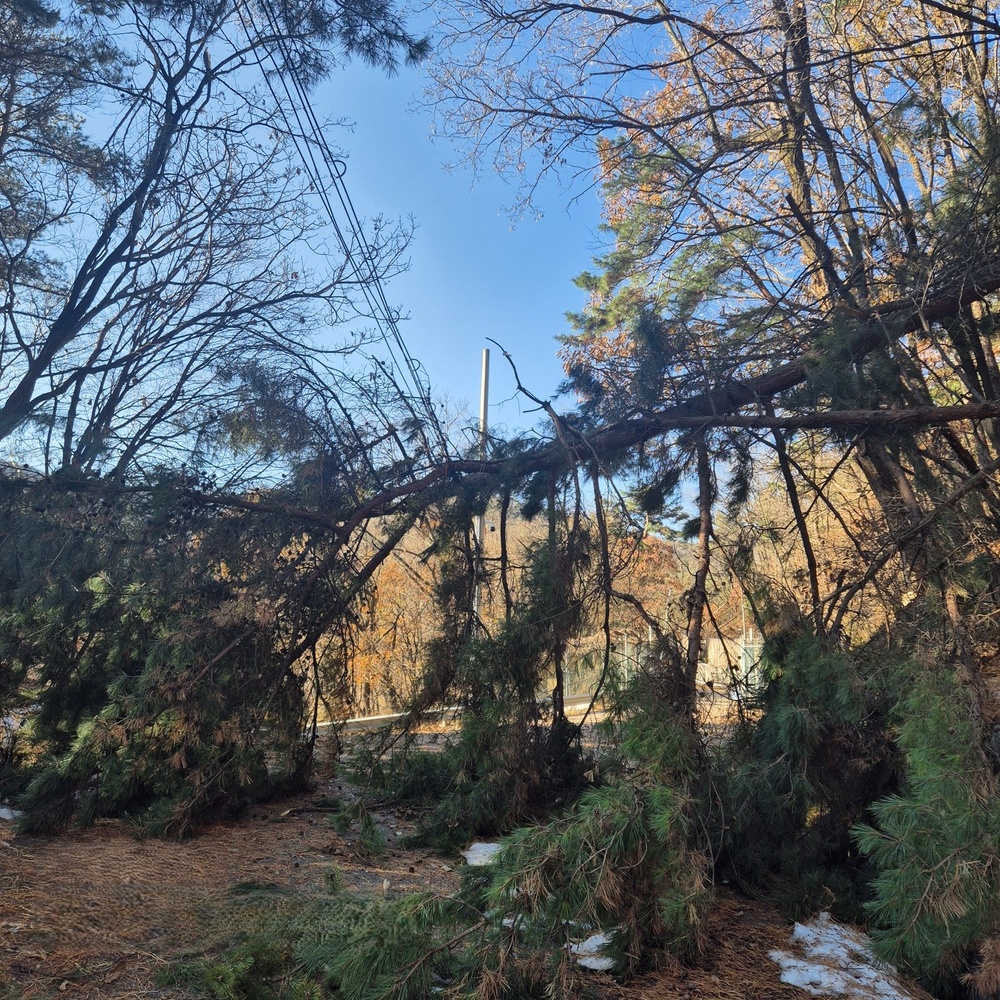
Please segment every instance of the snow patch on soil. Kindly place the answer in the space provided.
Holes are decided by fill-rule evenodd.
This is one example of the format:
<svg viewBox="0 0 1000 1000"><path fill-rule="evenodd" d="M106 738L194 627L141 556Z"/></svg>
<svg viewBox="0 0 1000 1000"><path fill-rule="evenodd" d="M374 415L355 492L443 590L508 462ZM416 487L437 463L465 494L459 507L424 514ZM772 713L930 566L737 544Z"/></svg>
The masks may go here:
<svg viewBox="0 0 1000 1000"><path fill-rule="evenodd" d="M500 843L490 842L474 842L466 849L460 852L470 866L482 866L490 863L501 848Z"/></svg>
<svg viewBox="0 0 1000 1000"><path fill-rule="evenodd" d="M606 933L600 932L592 935L582 942L569 945L570 954L574 956L580 966L597 971L611 971L616 965L614 959L604 956L601 950L611 941Z"/></svg>
<svg viewBox="0 0 1000 1000"><path fill-rule="evenodd" d="M14 822L24 814L20 811L0 804L0 821Z"/></svg>
<svg viewBox="0 0 1000 1000"><path fill-rule="evenodd" d="M892 967L876 959L869 939L859 932L834 922L825 911L808 924L796 924L790 942L795 951L769 951L769 957L781 967L781 981L817 996L842 996L855 1000L913 1000L914 995L903 986Z"/></svg>

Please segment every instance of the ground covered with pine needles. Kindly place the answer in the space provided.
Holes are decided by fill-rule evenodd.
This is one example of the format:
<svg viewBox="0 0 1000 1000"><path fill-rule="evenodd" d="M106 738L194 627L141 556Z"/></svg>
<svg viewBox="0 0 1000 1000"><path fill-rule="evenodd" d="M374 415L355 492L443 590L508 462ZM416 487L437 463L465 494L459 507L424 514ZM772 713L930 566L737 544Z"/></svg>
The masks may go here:
<svg viewBox="0 0 1000 1000"><path fill-rule="evenodd" d="M256 886L309 894L323 891L334 869L345 887L360 894L389 894L416 889L447 892L457 884L457 861L424 852L390 848L376 859L329 828L318 791L337 792L332 787L275 803L238 821L220 824L185 842L136 840L125 825L113 820L56 837L14 837L9 827L0 827L0 993L7 1000L53 997L182 1000L206 995L194 987L163 985L170 964L210 951L230 908L234 890ZM787 944L791 926L776 911L722 892L707 926L702 958L697 965L676 965L623 985L599 974L602 995L621 1000L700 998L704 1000L792 1000L805 994L779 982L779 970L766 954ZM387 833L408 833L410 819L387 812L377 818Z"/></svg>
<svg viewBox="0 0 1000 1000"><path fill-rule="evenodd" d="M241 819L215 824L187 841L137 839L133 829L119 820L105 820L55 836L16 836L10 823L0 823L0 999L7 1000L77 997L83 1000L193 1000L204 997L247 996L236 983L206 981L205 960L227 953L253 920L265 920L283 907L321 907L333 888L363 897L393 898L414 891L448 894L457 891L463 859L405 847L399 841L415 830L415 813L389 807L370 813L385 846L374 854L357 833L337 834L330 819L341 806L356 799L356 791L329 768L322 768L312 791L255 808ZM587 974L601 1000L792 1000L806 994L780 982L780 971L767 952L787 947L792 925L775 910L719 888L703 933L700 958L688 964L678 962L623 984L601 973ZM176 973L189 965L203 970L189 979Z"/></svg>
<svg viewBox="0 0 1000 1000"><path fill-rule="evenodd" d="M212 928L225 913L234 886L261 886L310 892L324 888L334 870L350 889L363 894L431 889L447 892L454 883L453 863L425 852L388 849L383 857L372 857L330 828L323 802L338 789L325 782L311 794L275 802L236 821L217 824L187 841L138 840L120 821L100 821L90 828L48 837L14 837L9 825L0 823L0 996L14 1000L60 995L91 998L182 997L197 995L185 990L156 986L167 963L211 945ZM382 820L388 835L407 832L406 818L387 815Z"/></svg>

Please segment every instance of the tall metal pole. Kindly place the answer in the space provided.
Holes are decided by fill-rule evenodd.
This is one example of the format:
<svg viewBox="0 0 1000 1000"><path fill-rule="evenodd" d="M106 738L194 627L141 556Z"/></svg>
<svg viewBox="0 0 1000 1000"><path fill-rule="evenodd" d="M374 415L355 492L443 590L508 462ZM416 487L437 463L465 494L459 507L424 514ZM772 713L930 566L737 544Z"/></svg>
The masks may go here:
<svg viewBox="0 0 1000 1000"><path fill-rule="evenodd" d="M482 364L479 421L479 447L480 459L487 459L488 432L488 407L490 350L484 347L482 354ZM476 549L475 583L473 599L473 613L478 617L481 599L482 562L484 554L485 536L485 509L477 518L475 527Z"/></svg>
<svg viewBox="0 0 1000 1000"><path fill-rule="evenodd" d="M480 459L487 459L488 430L488 408L490 350L484 347L482 354L482 367L479 417L479 445ZM483 547L485 526L485 511L477 518L477 536L481 553Z"/></svg>
<svg viewBox="0 0 1000 1000"><path fill-rule="evenodd" d="M490 356L490 348L484 348L482 354L481 392L479 421L480 443L484 459L486 456L487 430Z"/></svg>

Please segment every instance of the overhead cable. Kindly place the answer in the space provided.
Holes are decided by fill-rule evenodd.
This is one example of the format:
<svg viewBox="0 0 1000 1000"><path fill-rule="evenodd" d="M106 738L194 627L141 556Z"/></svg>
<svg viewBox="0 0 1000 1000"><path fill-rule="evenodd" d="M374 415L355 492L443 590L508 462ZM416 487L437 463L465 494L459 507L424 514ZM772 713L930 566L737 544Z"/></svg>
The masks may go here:
<svg viewBox="0 0 1000 1000"><path fill-rule="evenodd" d="M442 445L443 438L431 400L429 387L420 366L407 348L377 269L374 252L368 243L345 181L346 162L332 151L326 139L279 23L267 3L258 6L272 39L266 40L255 19L251 3L237 6L243 30L267 55L273 68L273 74L265 68L259 54L257 58L265 82L334 231L341 250L362 292L395 368L413 403L417 403L431 422ZM271 78L279 79L285 100L280 99ZM280 63L271 45L276 45L281 55ZM331 189L339 206L339 213L330 195Z"/></svg>

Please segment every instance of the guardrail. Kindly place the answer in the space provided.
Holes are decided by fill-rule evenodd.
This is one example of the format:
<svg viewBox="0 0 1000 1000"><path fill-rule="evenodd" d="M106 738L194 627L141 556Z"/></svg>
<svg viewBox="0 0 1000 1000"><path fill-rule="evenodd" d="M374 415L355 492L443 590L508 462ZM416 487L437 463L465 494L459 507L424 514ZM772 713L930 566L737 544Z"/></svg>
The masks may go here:
<svg viewBox="0 0 1000 1000"><path fill-rule="evenodd" d="M369 716L355 717L339 721L332 720L319 723L317 728L324 729L339 727L345 732L360 732L373 730L408 717L410 713L391 713ZM593 694L567 696L564 700L564 709L568 715L581 715L590 708L593 700ZM461 706L450 706L422 713L422 719L450 721L459 719L462 711ZM603 711L599 701L594 707L596 711Z"/></svg>

